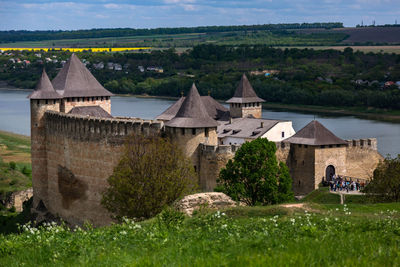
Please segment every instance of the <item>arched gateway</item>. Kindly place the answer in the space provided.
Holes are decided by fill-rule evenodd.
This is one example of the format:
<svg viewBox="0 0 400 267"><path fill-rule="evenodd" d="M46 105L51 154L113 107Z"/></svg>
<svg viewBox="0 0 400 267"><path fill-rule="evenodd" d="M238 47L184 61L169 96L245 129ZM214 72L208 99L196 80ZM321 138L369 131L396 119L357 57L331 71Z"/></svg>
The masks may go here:
<svg viewBox="0 0 400 267"><path fill-rule="evenodd" d="M335 167L333 165L329 165L328 167L327 165L326 172L326 181L331 181L333 178L334 173L335 175Z"/></svg>

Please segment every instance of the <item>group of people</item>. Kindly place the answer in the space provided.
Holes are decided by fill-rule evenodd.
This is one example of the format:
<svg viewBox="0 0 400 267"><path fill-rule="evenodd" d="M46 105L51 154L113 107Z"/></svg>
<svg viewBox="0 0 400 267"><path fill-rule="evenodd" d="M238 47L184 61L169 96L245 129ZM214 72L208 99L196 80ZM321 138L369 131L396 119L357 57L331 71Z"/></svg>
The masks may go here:
<svg viewBox="0 0 400 267"><path fill-rule="evenodd" d="M362 190L365 186L365 183L363 182L360 183L357 179L357 181L352 181L351 179L347 181L342 177L338 175L333 175L331 180L329 182L329 186L331 191L347 191L345 192L354 191L358 191Z"/></svg>

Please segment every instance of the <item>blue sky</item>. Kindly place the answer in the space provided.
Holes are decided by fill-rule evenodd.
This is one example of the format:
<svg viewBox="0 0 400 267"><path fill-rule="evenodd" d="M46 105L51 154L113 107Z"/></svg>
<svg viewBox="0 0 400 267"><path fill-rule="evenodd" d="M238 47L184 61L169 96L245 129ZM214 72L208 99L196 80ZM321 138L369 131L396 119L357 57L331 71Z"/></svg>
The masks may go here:
<svg viewBox="0 0 400 267"><path fill-rule="evenodd" d="M363 20L365 24L370 24L375 20L377 24L394 23L396 18L400 24L400 0L249 0L245 1L239 0L142 0L135 1L121 0L110 1L106 0L82 0L78 1L72 0L39 0L35 1L29 0L0 0L0 30L58 30L125 27L141 28L171 27L213 25L231 25L304 22L342 22L347 26L354 26Z"/></svg>

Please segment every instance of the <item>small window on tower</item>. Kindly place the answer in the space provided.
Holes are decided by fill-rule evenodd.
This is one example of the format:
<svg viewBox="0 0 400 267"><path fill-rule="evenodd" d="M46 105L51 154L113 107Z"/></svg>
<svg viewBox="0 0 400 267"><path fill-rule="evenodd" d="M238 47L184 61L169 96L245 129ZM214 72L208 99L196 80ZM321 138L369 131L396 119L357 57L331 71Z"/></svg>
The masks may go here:
<svg viewBox="0 0 400 267"><path fill-rule="evenodd" d="M205 137L209 137L209 129L207 128L205 128Z"/></svg>
<svg viewBox="0 0 400 267"><path fill-rule="evenodd" d="M285 132L283 130L281 134L282 136L283 139L285 136Z"/></svg>
<svg viewBox="0 0 400 267"><path fill-rule="evenodd" d="M46 99L45 103L48 104L48 100Z"/></svg>
<svg viewBox="0 0 400 267"><path fill-rule="evenodd" d="M185 128L181 128L181 134L184 135L185 135Z"/></svg>
<svg viewBox="0 0 400 267"><path fill-rule="evenodd" d="M195 135L196 133L196 128L192 128L192 135Z"/></svg>

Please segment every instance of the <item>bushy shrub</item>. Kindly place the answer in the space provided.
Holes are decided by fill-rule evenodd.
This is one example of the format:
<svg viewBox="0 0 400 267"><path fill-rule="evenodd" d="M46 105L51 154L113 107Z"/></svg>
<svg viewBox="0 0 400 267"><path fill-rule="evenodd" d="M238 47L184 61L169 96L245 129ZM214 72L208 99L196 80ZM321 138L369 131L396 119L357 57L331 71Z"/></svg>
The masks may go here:
<svg viewBox="0 0 400 267"><path fill-rule="evenodd" d="M10 162L9 163L9 168L13 170L17 169L16 168L16 163L12 161Z"/></svg>
<svg viewBox="0 0 400 267"><path fill-rule="evenodd" d="M400 201L400 155L398 155L397 158L393 158L388 157L383 161L379 163L373 174L373 178L364 190L370 200L377 201L393 201L397 202Z"/></svg>
<svg viewBox="0 0 400 267"><path fill-rule="evenodd" d="M115 168L113 174L108 178L109 187L103 195L102 204L111 212L115 214L117 218L123 217L140 219L153 217L162 211L165 207L170 205L179 198L193 191L196 183L195 174L191 162L186 158L178 147L167 139L159 136L149 136L135 135L128 138L125 148L125 152L119 163Z"/></svg>
<svg viewBox="0 0 400 267"><path fill-rule="evenodd" d="M276 150L275 143L269 141L265 138L260 138L243 144L236 153L233 161L230 159L225 168L221 170L218 181L219 185L218 189L229 195L235 200L244 202L249 205L266 204L274 204L279 203L293 199L293 193L291 188L292 182L287 166L283 163L278 164L275 154Z"/></svg>

